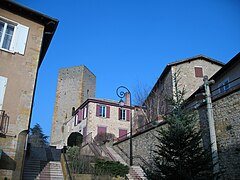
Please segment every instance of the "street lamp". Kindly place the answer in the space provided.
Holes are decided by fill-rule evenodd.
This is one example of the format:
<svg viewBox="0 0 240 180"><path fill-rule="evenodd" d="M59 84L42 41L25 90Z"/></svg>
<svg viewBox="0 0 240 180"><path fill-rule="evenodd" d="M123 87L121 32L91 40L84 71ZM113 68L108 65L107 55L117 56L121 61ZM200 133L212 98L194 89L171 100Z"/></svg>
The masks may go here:
<svg viewBox="0 0 240 180"><path fill-rule="evenodd" d="M129 89L124 86L121 86L117 88L116 93L119 98L121 98L120 101L119 100L119 104L122 108L125 105L123 100L122 98L124 98L127 92L129 94L130 106L131 108L131 94L129 90ZM129 136L130 144L130 158L129 156L130 162L130 166L134 165L133 164L133 160L132 145L132 109L130 112L130 138Z"/></svg>

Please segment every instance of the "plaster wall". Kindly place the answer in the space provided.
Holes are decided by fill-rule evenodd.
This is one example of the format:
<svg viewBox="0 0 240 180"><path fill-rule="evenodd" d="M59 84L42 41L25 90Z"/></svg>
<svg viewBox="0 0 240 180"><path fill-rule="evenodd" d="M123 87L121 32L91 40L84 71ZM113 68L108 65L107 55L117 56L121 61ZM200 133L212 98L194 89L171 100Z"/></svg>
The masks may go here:
<svg viewBox="0 0 240 180"><path fill-rule="evenodd" d="M12 161L14 168L4 170L0 170L0 176L5 177L5 176L11 178L13 169L16 176L16 178L20 178L20 173L22 164L23 150L23 146L25 142L26 133L23 132L27 130L30 122L30 116L32 104L32 101L37 73L39 58L43 35L44 27L41 25L19 16L4 10L0 8L0 16L29 27L28 36L24 56L17 53L11 53L0 49L0 76L7 77L7 84L4 97L3 108L9 116L9 125L7 134L5 138L0 138L0 145L6 155L9 159L8 163Z"/></svg>

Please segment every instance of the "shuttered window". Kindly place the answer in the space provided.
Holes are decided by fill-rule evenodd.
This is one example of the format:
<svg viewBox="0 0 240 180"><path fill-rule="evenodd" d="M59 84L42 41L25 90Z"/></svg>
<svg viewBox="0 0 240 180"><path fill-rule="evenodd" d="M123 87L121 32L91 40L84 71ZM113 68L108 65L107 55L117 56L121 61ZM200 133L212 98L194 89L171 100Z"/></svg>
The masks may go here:
<svg viewBox="0 0 240 180"><path fill-rule="evenodd" d="M110 118L110 106L100 105L98 104L96 107L96 116L99 117L103 117Z"/></svg>
<svg viewBox="0 0 240 180"><path fill-rule="evenodd" d="M13 22L8 21L10 20L5 20L4 18L0 17L0 49L1 49L14 53L18 53L24 55L27 39L29 28L29 27Z"/></svg>
<svg viewBox="0 0 240 180"><path fill-rule="evenodd" d="M119 120L123 120L128 121L130 120L130 110L125 109L121 108L119 108Z"/></svg>
<svg viewBox="0 0 240 180"><path fill-rule="evenodd" d="M203 71L202 67L194 67L195 73L195 77L203 77Z"/></svg>

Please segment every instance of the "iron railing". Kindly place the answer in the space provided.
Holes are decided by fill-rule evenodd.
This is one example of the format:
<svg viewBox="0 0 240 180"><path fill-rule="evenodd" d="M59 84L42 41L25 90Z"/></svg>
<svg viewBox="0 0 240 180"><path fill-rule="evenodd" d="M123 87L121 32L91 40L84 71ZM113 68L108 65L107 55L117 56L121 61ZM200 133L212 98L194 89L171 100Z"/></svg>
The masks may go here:
<svg viewBox="0 0 240 180"><path fill-rule="evenodd" d="M4 110L0 110L0 134L4 134L5 135L7 133L9 124L9 117L5 112Z"/></svg>
<svg viewBox="0 0 240 180"><path fill-rule="evenodd" d="M82 147L87 146L85 145L89 144L89 146L94 153L99 156L102 156L102 152L103 152L102 148L98 145L97 146L97 142L92 138L92 132L90 133L86 136L83 138Z"/></svg>
<svg viewBox="0 0 240 180"><path fill-rule="evenodd" d="M212 90L211 91L212 97L213 99L221 95L231 91L240 87L240 77L237 78L229 82L228 81L220 86Z"/></svg>

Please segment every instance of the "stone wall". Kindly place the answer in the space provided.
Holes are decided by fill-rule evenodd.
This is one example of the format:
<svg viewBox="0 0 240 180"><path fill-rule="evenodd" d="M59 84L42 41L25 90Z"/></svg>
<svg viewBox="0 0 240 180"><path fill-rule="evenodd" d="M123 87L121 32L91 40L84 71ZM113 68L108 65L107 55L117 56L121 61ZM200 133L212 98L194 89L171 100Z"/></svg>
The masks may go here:
<svg viewBox="0 0 240 180"><path fill-rule="evenodd" d="M215 64L206 60L202 58L198 58L198 59L192 61L188 61L184 63L179 64L172 66L172 73L179 72L180 72L179 77L179 87L180 89L185 88L186 91L185 98L186 99L192 95L203 83L203 78L201 77L195 77L195 72L194 68L197 67L201 67L203 71L203 75L208 75L206 76L210 77L218 71L222 66Z"/></svg>
<svg viewBox="0 0 240 180"><path fill-rule="evenodd" d="M239 90L220 98L213 101L213 111L215 123L215 127L220 166L220 176L224 179L238 179L240 176L240 111L240 90ZM152 150L154 150L157 140L155 137L157 130L161 127L157 127L146 131L133 136L133 164L138 165L145 165L144 160L150 164L153 154ZM209 131L206 111L206 107L202 106L199 110L199 116L201 127L203 131L203 142L205 147L209 146L210 142L209 137ZM114 150L120 154L127 163L129 163L129 139L125 140L114 144L113 145Z"/></svg>
<svg viewBox="0 0 240 180"><path fill-rule="evenodd" d="M52 121L52 128L50 144L56 146L63 146L63 138L64 140L62 129L63 123L70 119L72 116L72 107L78 108L88 97L95 97L96 85L96 79L95 75L90 72L86 67L82 65L83 66L78 66L70 68L64 68L59 70L58 80L56 94L54 113Z"/></svg>
<svg viewBox="0 0 240 180"><path fill-rule="evenodd" d="M215 128L217 141L220 169L221 176L226 179L238 179L240 176L240 90L239 90L232 93L213 101L213 112L215 124ZM209 145L209 137L208 124L205 107L201 107L199 112L202 127L205 129L204 143L206 146Z"/></svg>
<svg viewBox="0 0 240 180"><path fill-rule="evenodd" d="M138 134L135 134L132 139L133 149L133 164L136 165L142 165L151 164L153 155L153 151L156 147L155 146L158 142L155 136L157 135L157 130L162 127L160 126L158 126L145 131ZM126 139L126 140L116 143L113 144L113 147L116 152L120 154L123 159L129 164L129 151L130 153L129 146L130 142L129 139Z"/></svg>

